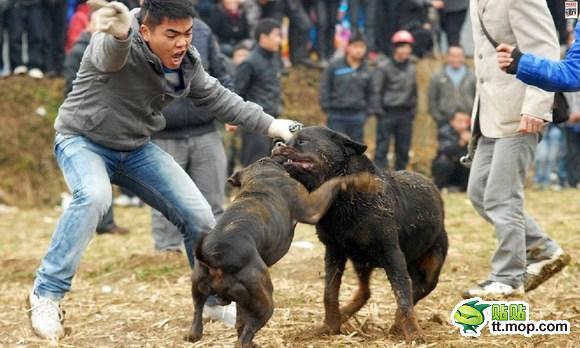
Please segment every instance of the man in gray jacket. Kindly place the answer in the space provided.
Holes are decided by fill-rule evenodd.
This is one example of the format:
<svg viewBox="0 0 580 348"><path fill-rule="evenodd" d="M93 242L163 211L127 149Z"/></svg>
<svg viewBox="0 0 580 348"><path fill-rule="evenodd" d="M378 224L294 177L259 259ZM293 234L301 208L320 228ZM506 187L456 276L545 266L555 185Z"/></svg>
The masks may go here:
<svg viewBox="0 0 580 348"><path fill-rule="evenodd" d="M63 334L62 321L63 317L59 302L69 290L81 257L89 242L99 220L106 212L111 203L111 183L129 188L148 204L160 211L182 232L190 265L194 262L193 251L200 232L210 230L215 223L210 206L187 174L172 157L150 141L150 135L164 127L166 122L160 110L176 98L187 96L196 105L225 122L241 125L251 130L286 139L291 138L295 123L288 120L275 120L255 104L246 102L222 86L205 72L198 51L190 45L194 14L192 4L187 0L145 0L141 9L130 14L126 6L118 2L98 4L103 7L93 14L97 31L93 36L85 54L72 89L59 110L56 122L55 155L73 197L70 207L64 212L54 232L50 246L37 272L33 288L29 296L31 326L37 335L55 341Z"/></svg>
<svg viewBox="0 0 580 348"><path fill-rule="evenodd" d="M466 66L463 48L456 46L451 46L448 50L446 62L441 71L432 76L429 87L429 111L439 129L447 125L453 115L457 112L471 114L476 91L476 81L475 76L471 70Z"/></svg>
<svg viewBox="0 0 580 348"><path fill-rule="evenodd" d="M389 151L391 135L395 140L395 170L405 170L409 160L409 153L411 145L413 122L417 106L416 64L410 60L413 50L414 38L408 31L402 30L394 34L392 41L394 47L392 57L379 63L373 74L371 81L370 114L375 114L377 118L376 147L374 158L374 162L379 168L384 169L388 166L387 157Z"/></svg>

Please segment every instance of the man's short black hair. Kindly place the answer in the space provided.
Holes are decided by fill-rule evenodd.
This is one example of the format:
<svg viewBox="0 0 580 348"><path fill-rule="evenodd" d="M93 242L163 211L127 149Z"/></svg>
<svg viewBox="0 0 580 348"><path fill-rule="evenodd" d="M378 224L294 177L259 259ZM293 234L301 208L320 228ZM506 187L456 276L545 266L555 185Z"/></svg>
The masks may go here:
<svg viewBox="0 0 580 348"><path fill-rule="evenodd" d="M355 30L351 35L348 42L349 45L360 42L361 43L367 44L365 36L359 30Z"/></svg>
<svg viewBox="0 0 580 348"><path fill-rule="evenodd" d="M270 18L266 18L259 21L256 27L255 32L255 37L256 41L259 41L260 37L262 34L267 35L269 35L273 30L278 28L278 30L281 26L280 22L274 19Z"/></svg>
<svg viewBox="0 0 580 348"><path fill-rule="evenodd" d="M144 0L142 5L140 14L142 23L153 29L163 22L163 18L174 19L178 19L195 18L196 14L192 0Z"/></svg>

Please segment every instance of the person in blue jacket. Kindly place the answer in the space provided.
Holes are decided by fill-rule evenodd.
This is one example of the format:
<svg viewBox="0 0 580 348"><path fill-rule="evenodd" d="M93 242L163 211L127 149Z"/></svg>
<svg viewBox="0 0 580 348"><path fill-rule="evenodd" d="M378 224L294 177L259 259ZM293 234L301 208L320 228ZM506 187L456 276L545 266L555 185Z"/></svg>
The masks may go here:
<svg viewBox="0 0 580 348"><path fill-rule="evenodd" d="M569 49L565 58L560 61L554 61L528 53L523 53L516 47L502 43L496 48L497 52L497 58L500 69L510 74L515 74L518 79L529 85L535 86L548 91L559 92L567 92L580 91L580 41L575 41ZM575 27L575 37L580 38L580 23Z"/></svg>

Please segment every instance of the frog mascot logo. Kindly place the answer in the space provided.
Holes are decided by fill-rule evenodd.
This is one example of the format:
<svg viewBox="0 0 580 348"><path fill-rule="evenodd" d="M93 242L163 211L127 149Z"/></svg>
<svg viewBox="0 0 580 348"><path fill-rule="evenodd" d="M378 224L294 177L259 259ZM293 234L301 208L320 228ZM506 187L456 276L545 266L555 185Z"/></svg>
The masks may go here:
<svg viewBox="0 0 580 348"><path fill-rule="evenodd" d="M480 303L481 299L479 298L472 298L459 303L451 313L451 321L453 325L461 329L460 332L463 336L475 337L479 337L482 329L487 322L484 312L485 309L491 306L490 304Z"/></svg>

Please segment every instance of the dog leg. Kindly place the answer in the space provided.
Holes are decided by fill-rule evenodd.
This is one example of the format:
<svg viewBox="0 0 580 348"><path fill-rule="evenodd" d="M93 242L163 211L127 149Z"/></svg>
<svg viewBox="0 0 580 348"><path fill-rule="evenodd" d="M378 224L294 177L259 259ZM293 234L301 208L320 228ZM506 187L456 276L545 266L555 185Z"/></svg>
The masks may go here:
<svg viewBox="0 0 580 348"><path fill-rule="evenodd" d="M300 222L311 224L316 224L324 215L333 202L340 189L341 181L337 179L333 179L326 182L321 186L312 192L309 193L305 187L301 185L297 185L297 191L294 199L297 201L290 205L293 209L293 216Z"/></svg>
<svg viewBox="0 0 580 348"><path fill-rule="evenodd" d="M209 273L196 264L196 266L192 275L192 286L191 291L194 304L194 313L192 325L190 332L184 336L184 340L191 342L195 342L201 339L203 334L203 309L209 295ZM202 288L208 291L201 291Z"/></svg>
<svg viewBox="0 0 580 348"><path fill-rule="evenodd" d="M416 341L419 342L424 342L424 336L415 316L413 305L412 290L412 286L410 277L408 273L403 252L398 248L391 248L383 255L384 268L393 290L397 301L397 311L391 332L395 332L400 329L408 342Z"/></svg>
<svg viewBox="0 0 580 348"><path fill-rule="evenodd" d="M437 242L418 259L408 265L408 270L412 280L413 292L413 303L415 304L420 300L425 297L433 290L434 290L438 282L440 272L446 257L447 240L446 235L442 235Z"/></svg>
<svg viewBox="0 0 580 348"><path fill-rule="evenodd" d="M377 191L379 186L375 176L367 173L334 178L326 182L314 191L309 193L303 185L299 185L295 196L296 202L290 206L294 208L293 214L296 219L301 222L311 224L316 224L323 217L334 201L334 199L340 190L345 190L350 189L365 192Z"/></svg>
<svg viewBox="0 0 580 348"><path fill-rule="evenodd" d="M373 268L363 263L353 263L359 282L359 286L357 290L350 303L341 308L341 322L344 323L364 306L370 297L371 294L369 284L370 278Z"/></svg>
<svg viewBox="0 0 580 348"><path fill-rule="evenodd" d="M325 253L325 287L324 296L325 318L322 326L315 329L311 334L312 336L316 336L332 334L339 334L340 330L341 320L339 306L339 294L341 281L344 271L347 258L342 252L334 250L334 248L327 246Z"/></svg>
<svg viewBox="0 0 580 348"><path fill-rule="evenodd" d="M252 341L255 335L268 321L271 317L274 309L273 294L273 287L269 273L266 265L258 255L250 262L251 266L246 267L236 275L240 289L232 292L232 296L237 304L236 328L238 335L238 342L240 347L248 348L253 346Z"/></svg>

